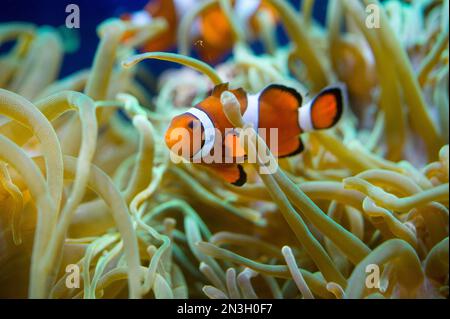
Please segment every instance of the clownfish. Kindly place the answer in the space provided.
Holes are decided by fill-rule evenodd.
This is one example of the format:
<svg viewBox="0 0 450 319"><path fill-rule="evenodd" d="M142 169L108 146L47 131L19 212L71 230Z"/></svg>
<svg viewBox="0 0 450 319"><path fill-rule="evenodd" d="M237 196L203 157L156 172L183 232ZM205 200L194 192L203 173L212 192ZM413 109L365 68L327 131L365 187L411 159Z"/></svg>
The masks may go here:
<svg viewBox="0 0 450 319"><path fill-rule="evenodd" d="M244 122L251 123L258 132L265 131L265 136L261 136L269 147L274 156L281 158L299 154L305 149L300 134L317 130L329 129L336 125L342 115L346 97L346 90L343 84L339 84L325 88L316 96L304 105L302 95L294 89L282 85L274 84L268 86L257 94L248 94L242 89L229 90L228 83L216 86L208 97L184 113L173 118L165 135L165 143L171 151L190 162L198 163L214 170L216 174L225 180L237 186L241 186L246 183L247 176L241 164L224 160L217 162L205 161L209 157L214 156L214 148L217 144L224 150L233 150L228 153L235 157L242 157L244 152L239 143L238 136L230 133L231 124L225 114L220 100L223 92L229 91L236 97L239 102ZM267 141L270 141L272 129L276 129L276 147L272 148ZM199 143L194 140L196 129L201 129L201 142ZM189 149L188 155L182 154L180 145ZM189 134L179 134L180 130L187 132Z"/></svg>
<svg viewBox="0 0 450 319"><path fill-rule="evenodd" d="M144 25L149 23L154 19L160 17L166 20L168 27L166 31L158 35L141 48L144 52L163 51L169 50L176 46L178 26L184 15L198 3L203 0L150 0L143 10L132 13L123 14L121 18L126 21L131 21L136 25ZM232 29L225 14L218 3L213 5L203 12L197 20L194 25L191 35L201 58L205 61L212 63L217 61L231 51L234 45L234 41ZM248 28L254 33L258 32L258 28L255 19L255 15L258 10L263 9L267 10L275 22L276 16L271 8L261 0L234 0L233 5L237 18L243 26Z"/></svg>

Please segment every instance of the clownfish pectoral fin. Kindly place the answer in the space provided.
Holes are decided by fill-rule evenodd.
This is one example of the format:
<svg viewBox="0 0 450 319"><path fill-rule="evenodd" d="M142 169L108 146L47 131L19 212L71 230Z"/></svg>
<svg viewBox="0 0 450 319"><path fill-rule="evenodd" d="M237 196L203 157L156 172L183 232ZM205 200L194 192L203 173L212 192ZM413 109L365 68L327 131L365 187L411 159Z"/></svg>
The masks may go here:
<svg viewBox="0 0 450 319"><path fill-rule="evenodd" d="M297 136L282 142L278 147L277 151L274 151L274 155L280 158L282 158L294 156L299 154L303 152L304 148L304 146L303 142L301 138Z"/></svg>
<svg viewBox="0 0 450 319"><path fill-rule="evenodd" d="M328 129L334 126L339 120L343 112L344 102L344 87L340 86L333 86L327 88L320 92L316 98L311 102L310 111L310 118L313 129Z"/></svg>
<svg viewBox="0 0 450 319"><path fill-rule="evenodd" d="M215 165L207 165L206 167L213 171L216 175L220 176L223 180L236 186L240 186L244 185L247 181L247 175L242 165L238 164L221 164Z"/></svg>
<svg viewBox="0 0 450 319"><path fill-rule="evenodd" d="M261 93L259 100L264 105L273 107L279 110L283 109L296 110L302 105L302 97L299 92L292 88L277 84L273 84L266 87ZM260 110L263 112L265 110Z"/></svg>
<svg viewBox="0 0 450 319"><path fill-rule="evenodd" d="M239 102L241 106L241 108L245 108L247 105L247 94L242 88L234 89L230 89L229 87L229 83L221 83L223 84L216 85L213 89L210 95L215 97L219 99L220 101L220 98L223 92L228 91L229 91L235 95Z"/></svg>

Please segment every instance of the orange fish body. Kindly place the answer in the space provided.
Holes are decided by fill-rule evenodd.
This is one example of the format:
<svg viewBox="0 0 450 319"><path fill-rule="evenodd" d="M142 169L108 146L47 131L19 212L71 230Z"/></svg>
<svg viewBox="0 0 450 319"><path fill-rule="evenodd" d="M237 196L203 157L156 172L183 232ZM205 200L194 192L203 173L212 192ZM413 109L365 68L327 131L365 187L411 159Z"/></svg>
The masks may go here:
<svg viewBox="0 0 450 319"><path fill-rule="evenodd" d="M267 87L258 94L247 94L243 89L229 90L239 101L244 121L253 125L276 157L294 156L302 152L304 148L300 135L306 132L331 128L338 122L342 114L345 94L343 87L339 85L326 88L313 99L304 105L301 95L294 89L274 84ZM246 183L246 173L236 158L245 158L245 152L240 148L239 138L223 111L220 99L222 93L228 90L228 84L222 84L215 87L211 95L185 113L175 117L171 123L165 137L166 143L170 150L186 160L206 166L213 170L226 181L239 186ZM217 150L221 151L218 162L216 154ZM201 132L200 136L194 133ZM232 162L228 161L231 155ZM187 148L189 152L183 153ZM188 133L178 134L184 131Z"/></svg>
<svg viewBox="0 0 450 319"><path fill-rule="evenodd" d="M205 12L200 18L199 29L199 35L196 44L196 48L202 60L206 61L210 63L218 60L223 56L232 50L234 39L232 30L230 25L219 5L217 4Z"/></svg>

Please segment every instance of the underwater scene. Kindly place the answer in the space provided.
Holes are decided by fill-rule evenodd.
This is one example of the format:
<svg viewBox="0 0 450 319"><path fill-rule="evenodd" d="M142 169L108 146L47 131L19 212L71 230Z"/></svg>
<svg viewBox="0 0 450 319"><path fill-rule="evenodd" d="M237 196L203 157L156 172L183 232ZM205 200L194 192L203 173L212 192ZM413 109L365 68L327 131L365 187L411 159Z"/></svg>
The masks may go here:
<svg viewBox="0 0 450 319"><path fill-rule="evenodd" d="M449 0L170 0L26 1L2 0L0 15L0 299L84 299L447 299L449 292Z"/></svg>

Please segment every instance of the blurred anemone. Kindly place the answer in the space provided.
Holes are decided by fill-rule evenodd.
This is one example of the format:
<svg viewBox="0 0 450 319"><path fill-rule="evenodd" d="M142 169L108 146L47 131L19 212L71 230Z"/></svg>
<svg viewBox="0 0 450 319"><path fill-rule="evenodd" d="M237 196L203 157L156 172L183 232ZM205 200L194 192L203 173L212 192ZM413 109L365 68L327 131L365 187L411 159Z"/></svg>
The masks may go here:
<svg viewBox="0 0 450 319"><path fill-rule="evenodd" d="M252 28L261 28L257 40L253 31L238 26L229 1L219 1L219 8L226 11L233 34L233 55L215 67L190 57L189 29L205 5L200 4L178 24L179 54L156 52L136 55L136 49L155 38L169 26L161 17L140 25L112 18L98 26L99 45L91 67L58 80L65 47L56 29L23 23L0 24L0 43L13 42L12 49L0 56L0 297L27 298L259 298L448 298L449 151L448 142L448 0L385 1L361 0L330 1L325 27L311 17L314 1L305 1L300 13L285 0L267 0ZM305 138L306 150L299 156L281 160L274 175L257 174L262 163L248 164L250 183L240 188L224 183L208 170L192 164L171 162L162 138L170 120L207 95L213 85L225 82L253 93L272 83L287 84L307 96L336 81L346 82L349 92L349 104L343 120L331 131L309 133ZM237 130L249 130L250 138L241 145L248 154L272 156L267 148L255 148L260 138L253 128L243 123L235 96L225 91L220 99L227 117ZM138 62L148 59L169 61L183 65L156 78ZM380 7L380 28L367 29L365 6L374 4ZM378 289L365 285L368 265L377 265L381 271ZM67 285L70 275L67 265L77 265L81 276L79 287ZM278 19L291 41L282 47L274 35ZM267 51L257 56L249 46L249 39L261 41ZM279 18L271 21L267 9Z"/></svg>

